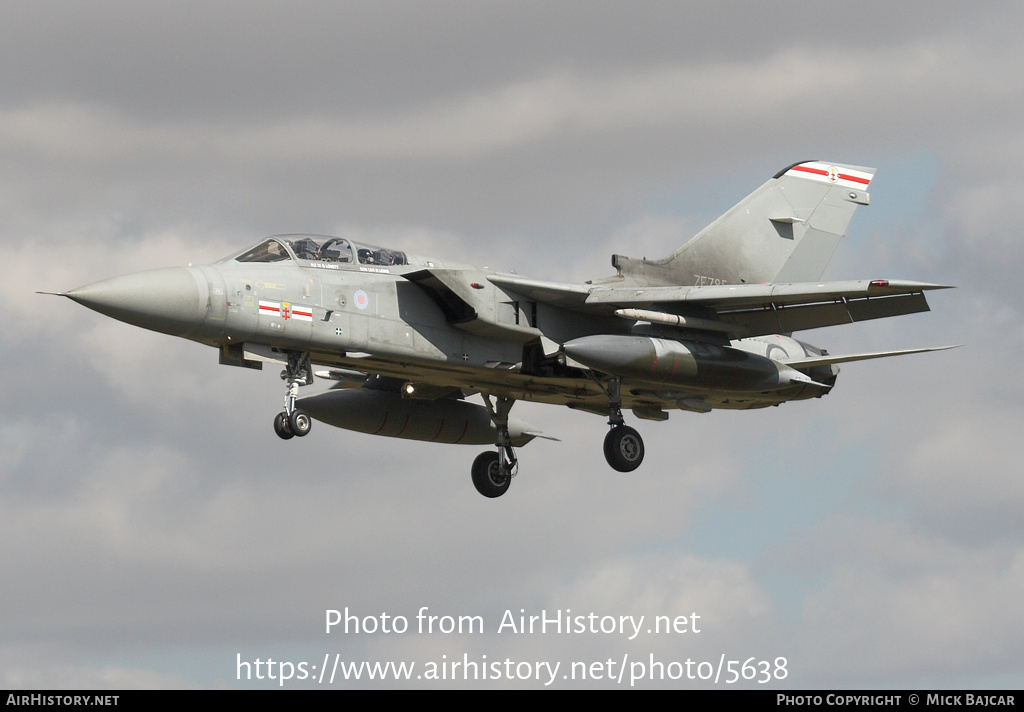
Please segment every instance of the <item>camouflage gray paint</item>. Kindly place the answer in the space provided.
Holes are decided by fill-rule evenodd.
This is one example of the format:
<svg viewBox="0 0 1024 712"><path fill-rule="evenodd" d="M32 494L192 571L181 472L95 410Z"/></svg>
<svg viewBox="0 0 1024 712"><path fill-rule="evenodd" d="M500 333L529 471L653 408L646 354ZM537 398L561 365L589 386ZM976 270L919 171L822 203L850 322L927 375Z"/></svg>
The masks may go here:
<svg viewBox="0 0 1024 712"><path fill-rule="evenodd" d="M285 366L286 404L273 425L282 439L309 433L310 416L333 425L372 434L449 443L497 443L498 453L483 453L473 465L473 482L486 497L503 494L517 465L513 448L542 434L508 414L516 399L565 405L610 417L604 453L613 467L628 472L644 458L641 435L624 424L623 408L644 419L665 420L672 409L705 412L714 408L758 408L827 394L836 381L838 363L935 349L919 349L834 356L789 336L794 331L928 310L924 292L944 286L891 279L817 283L857 206L869 204L868 188L874 169L810 161L787 167L667 258L652 260L613 256L617 275L583 284L543 282L332 237L309 235L277 235L209 266L156 270L110 279L67 292L66 296L92 309L128 323L218 347L222 364L260 369L267 362ZM312 363L329 368L316 374L337 381L336 390L298 400L298 387L313 383ZM462 402L479 393L485 405Z"/></svg>

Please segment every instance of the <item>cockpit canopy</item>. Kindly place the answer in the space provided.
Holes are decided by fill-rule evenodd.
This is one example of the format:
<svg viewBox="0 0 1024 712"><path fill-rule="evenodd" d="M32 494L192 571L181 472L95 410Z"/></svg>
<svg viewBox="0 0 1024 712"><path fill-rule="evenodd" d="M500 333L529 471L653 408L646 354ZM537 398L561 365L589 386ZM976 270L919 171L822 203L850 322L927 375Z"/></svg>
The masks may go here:
<svg viewBox="0 0 1024 712"><path fill-rule="evenodd" d="M391 266L408 264L408 260L404 252L351 241L343 238L315 235L279 235L268 238L254 247L233 258L237 262L271 263L291 260L349 264Z"/></svg>

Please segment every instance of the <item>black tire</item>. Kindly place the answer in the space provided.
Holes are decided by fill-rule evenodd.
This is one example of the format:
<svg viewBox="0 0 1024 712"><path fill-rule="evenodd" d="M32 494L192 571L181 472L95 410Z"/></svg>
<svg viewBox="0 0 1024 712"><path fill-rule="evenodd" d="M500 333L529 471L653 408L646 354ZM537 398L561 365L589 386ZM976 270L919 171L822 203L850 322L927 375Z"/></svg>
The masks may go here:
<svg viewBox="0 0 1024 712"><path fill-rule="evenodd" d="M295 409L288 417L288 425L290 430L295 436L302 437L308 434L311 430L312 420L308 413L301 409Z"/></svg>
<svg viewBox="0 0 1024 712"><path fill-rule="evenodd" d="M286 440L294 437L294 433L291 430L288 421L287 413L281 412L274 418L274 429L277 435L282 439Z"/></svg>
<svg viewBox="0 0 1024 712"><path fill-rule="evenodd" d="M474 485L480 494L489 498L501 497L510 487L511 477L507 474L503 476L500 473L499 457L496 451L486 451L476 457L472 466L472 478Z"/></svg>
<svg viewBox="0 0 1024 712"><path fill-rule="evenodd" d="M608 433L604 441L604 454L609 465L614 469L620 472L630 472L638 468L643 460L645 451L642 438L636 430L627 426L622 425L612 428Z"/></svg>

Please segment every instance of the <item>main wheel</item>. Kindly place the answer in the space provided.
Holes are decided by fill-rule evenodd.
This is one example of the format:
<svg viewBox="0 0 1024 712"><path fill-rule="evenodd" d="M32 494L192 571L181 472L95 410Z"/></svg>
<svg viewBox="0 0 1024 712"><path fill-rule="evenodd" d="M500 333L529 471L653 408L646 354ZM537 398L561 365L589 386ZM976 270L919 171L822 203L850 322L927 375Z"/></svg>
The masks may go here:
<svg viewBox="0 0 1024 712"><path fill-rule="evenodd" d="M296 409L288 417L288 423L290 431L296 436L302 437L306 435L311 431L312 419L304 410Z"/></svg>
<svg viewBox="0 0 1024 712"><path fill-rule="evenodd" d="M643 460L645 450L642 438L636 430L628 426L620 425L609 430L604 441L604 453L607 461L612 468L621 472L630 472L638 468Z"/></svg>
<svg viewBox="0 0 1024 712"><path fill-rule="evenodd" d="M494 451L486 451L476 457L472 466L472 480L479 493L486 497L495 498L504 494L509 487L511 479L510 475L501 473L498 453Z"/></svg>
<svg viewBox="0 0 1024 712"><path fill-rule="evenodd" d="M284 411L275 416L274 423L274 430L280 438L285 440L293 438L295 434L291 431L288 420L288 415Z"/></svg>

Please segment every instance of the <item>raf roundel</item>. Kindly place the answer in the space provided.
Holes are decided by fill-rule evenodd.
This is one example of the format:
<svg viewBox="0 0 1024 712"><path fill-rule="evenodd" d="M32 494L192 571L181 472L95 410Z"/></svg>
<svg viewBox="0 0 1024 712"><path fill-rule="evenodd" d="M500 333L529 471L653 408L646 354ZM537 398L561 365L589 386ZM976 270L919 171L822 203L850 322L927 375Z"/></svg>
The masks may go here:
<svg viewBox="0 0 1024 712"><path fill-rule="evenodd" d="M363 310L367 308L369 299L367 293L362 290L357 290L354 294L354 301L355 305L358 309Z"/></svg>

